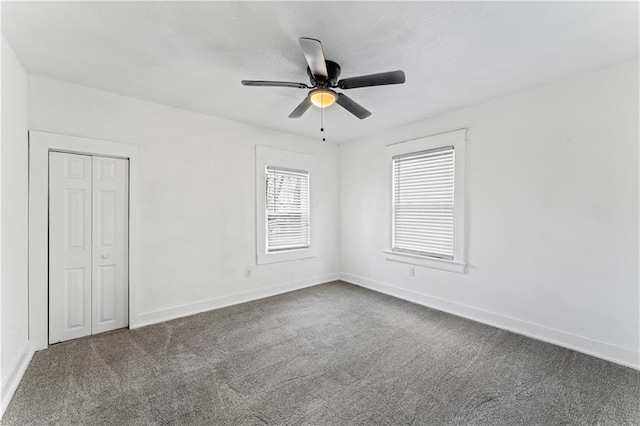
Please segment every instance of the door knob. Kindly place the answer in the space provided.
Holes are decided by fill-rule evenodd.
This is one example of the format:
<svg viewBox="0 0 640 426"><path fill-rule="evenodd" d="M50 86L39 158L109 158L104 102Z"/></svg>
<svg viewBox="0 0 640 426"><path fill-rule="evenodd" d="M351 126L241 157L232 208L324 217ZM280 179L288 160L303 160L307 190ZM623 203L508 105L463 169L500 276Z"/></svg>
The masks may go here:
<svg viewBox="0 0 640 426"><path fill-rule="evenodd" d="M104 259L108 259L110 257L109 254L103 254L101 257Z"/></svg>

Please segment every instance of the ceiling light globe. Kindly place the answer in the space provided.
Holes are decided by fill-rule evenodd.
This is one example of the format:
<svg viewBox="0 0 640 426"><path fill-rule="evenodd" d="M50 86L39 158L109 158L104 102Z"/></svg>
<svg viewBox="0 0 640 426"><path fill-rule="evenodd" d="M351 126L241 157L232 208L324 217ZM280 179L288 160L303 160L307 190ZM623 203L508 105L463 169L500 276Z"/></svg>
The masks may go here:
<svg viewBox="0 0 640 426"><path fill-rule="evenodd" d="M337 99L337 93L331 90L325 89L317 89L310 92L309 97L312 104L316 106L321 108L325 108L330 106L334 104Z"/></svg>

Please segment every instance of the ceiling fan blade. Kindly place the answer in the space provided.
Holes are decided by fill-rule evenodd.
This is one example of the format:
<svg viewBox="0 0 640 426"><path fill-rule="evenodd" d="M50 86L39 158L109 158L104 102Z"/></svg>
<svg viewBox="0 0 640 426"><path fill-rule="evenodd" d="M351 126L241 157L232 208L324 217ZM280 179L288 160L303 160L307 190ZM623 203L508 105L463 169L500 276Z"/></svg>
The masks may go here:
<svg viewBox="0 0 640 426"><path fill-rule="evenodd" d="M302 88L307 89L311 87L303 83L290 82L274 81L262 81L246 80L242 80L241 83L245 86L258 86L279 87L283 87Z"/></svg>
<svg viewBox="0 0 640 426"><path fill-rule="evenodd" d="M360 119L364 119L371 115L371 112L366 109L354 101L349 97L341 93L337 97L336 103L340 105L348 111L350 112Z"/></svg>
<svg viewBox="0 0 640 426"><path fill-rule="evenodd" d="M289 118L299 118L309 109L312 104L308 96L306 97L305 97L303 101L290 113Z"/></svg>
<svg viewBox="0 0 640 426"><path fill-rule="evenodd" d="M301 37L299 40L303 52L313 76L322 79L328 79L328 73L321 42L318 40L310 38Z"/></svg>
<svg viewBox="0 0 640 426"><path fill-rule="evenodd" d="M349 89L362 87L386 85L397 84L401 84L405 83L405 73L401 70L388 72L366 75L343 79L338 82L338 86L342 89Z"/></svg>

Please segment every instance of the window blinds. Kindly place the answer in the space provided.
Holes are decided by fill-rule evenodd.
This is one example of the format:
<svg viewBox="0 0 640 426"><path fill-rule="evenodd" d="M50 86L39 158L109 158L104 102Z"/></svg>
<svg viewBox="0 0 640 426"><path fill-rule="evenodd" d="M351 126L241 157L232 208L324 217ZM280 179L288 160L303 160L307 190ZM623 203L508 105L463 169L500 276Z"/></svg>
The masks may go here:
<svg viewBox="0 0 640 426"><path fill-rule="evenodd" d="M266 240L267 252L274 252L286 250L308 248L310 244L309 205L309 172L268 166L266 170L266 219L267 223L266 230L267 236Z"/></svg>
<svg viewBox="0 0 640 426"><path fill-rule="evenodd" d="M394 251L405 252L452 260L454 253L454 148L450 146L441 148L393 157L393 196L392 247Z"/></svg>

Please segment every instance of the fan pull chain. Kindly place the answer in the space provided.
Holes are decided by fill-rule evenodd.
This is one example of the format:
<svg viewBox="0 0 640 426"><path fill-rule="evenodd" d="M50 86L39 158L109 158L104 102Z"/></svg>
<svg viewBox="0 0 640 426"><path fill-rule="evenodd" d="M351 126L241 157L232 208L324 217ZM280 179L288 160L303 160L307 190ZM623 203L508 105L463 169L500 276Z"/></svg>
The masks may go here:
<svg viewBox="0 0 640 426"><path fill-rule="evenodd" d="M325 109L323 107L321 110L321 126L320 131L322 132L324 132L324 122ZM326 138L324 137L324 133L323 134L322 142L326 141Z"/></svg>

